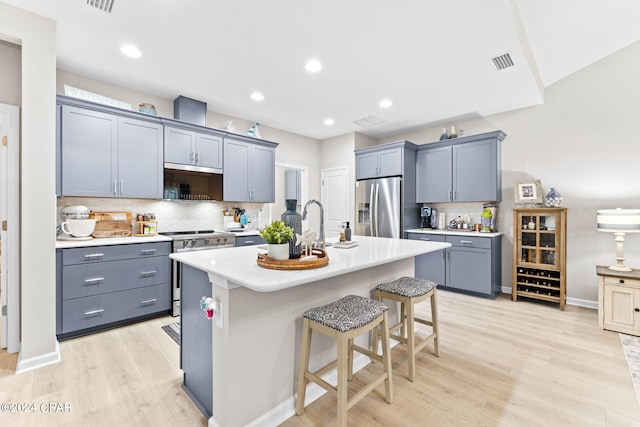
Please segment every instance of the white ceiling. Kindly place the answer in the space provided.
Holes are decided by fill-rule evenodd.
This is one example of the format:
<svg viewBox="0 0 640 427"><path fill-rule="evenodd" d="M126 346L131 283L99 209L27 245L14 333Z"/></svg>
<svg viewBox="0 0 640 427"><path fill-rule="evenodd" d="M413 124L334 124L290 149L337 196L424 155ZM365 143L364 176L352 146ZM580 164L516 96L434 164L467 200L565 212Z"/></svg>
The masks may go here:
<svg viewBox="0 0 640 427"><path fill-rule="evenodd" d="M182 95L207 102L209 109L318 139L356 131L378 139L405 129L437 124L449 125L464 117L481 116L544 103L544 88L592 63L640 39L640 3L636 0L405 0L397 2L385 0L255 0L233 1L195 0L115 0L111 14L87 5L87 0L0 0L57 21L58 68L170 99ZM516 66L498 72L489 58L509 52ZM143 52L140 59L124 58L119 47L132 42ZM385 122L366 128L352 122L373 114ZM319 58L324 68L312 75L303 68L309 58ZM265 95L263 102L252 101L249 96L256 89ZM394 103L389 109L382 109L377 105L385 97ZM328 116L336 121L330 128L322 123Z"/></svg>

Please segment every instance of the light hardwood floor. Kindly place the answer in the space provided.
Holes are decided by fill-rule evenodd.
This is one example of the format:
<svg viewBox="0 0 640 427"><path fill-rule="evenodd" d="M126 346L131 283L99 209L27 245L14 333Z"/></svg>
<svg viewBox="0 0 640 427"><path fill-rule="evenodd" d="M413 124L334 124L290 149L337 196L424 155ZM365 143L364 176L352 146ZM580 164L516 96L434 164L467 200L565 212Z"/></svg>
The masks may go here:
<svg viewBox="0 0 640 427"><path fill-rule="evenodd" d="M572 306L561 312L556 305L521 300L513 303L506 295L494 301L443 291L438 294L441 357L436 358L428 347L418 354L416 380L413 384L405 378L407 363L402 351L395 349L394 379L395 401L390 405L383 401L383 385L348 411L349 426L640 426L640 412L618 335L598 329L596 311ZM179 349L160 327L176 320L168 316L130 326L71 340L60 342L63 362L19 375L14 374L17 356L0 353L0 402L71 403L71 413L0 414L0 426L206 426L207 422L180 387L182 375L178 367ZM283 426L329 426L335 423L335 400L326 394L307 407L304 416L292 416ZM353 387L381 366L374 364L360 371L353 380ZM418 306L428 318L428 305L423 303Z"/></svg>

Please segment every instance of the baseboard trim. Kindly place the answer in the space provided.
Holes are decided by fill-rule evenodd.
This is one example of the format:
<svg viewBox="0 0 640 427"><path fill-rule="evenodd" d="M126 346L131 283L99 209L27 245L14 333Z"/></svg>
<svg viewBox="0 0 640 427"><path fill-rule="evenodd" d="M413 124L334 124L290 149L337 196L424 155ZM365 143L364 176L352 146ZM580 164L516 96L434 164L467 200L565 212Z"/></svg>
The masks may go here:
<svg viewBox="0 0 640 427"><path fill-rule="evenodd" d="M593 301L567 297L566 300L566 304L569 305L578 306L598 310L598 301ZM501 292L507 295L511 295L512 291L512 288L503 286Z"/></svg>
<svg viewBox="0 0 640 427"><path fill-rule="evenodd" d="M20 374L26 372L43 367L49 365L60 362L61 358L59 343L56 339L55 346L55 350L52 352L38 356L26 359L23 359L23 354L20 350L18 361L16 368L16 374Z"/></svg>

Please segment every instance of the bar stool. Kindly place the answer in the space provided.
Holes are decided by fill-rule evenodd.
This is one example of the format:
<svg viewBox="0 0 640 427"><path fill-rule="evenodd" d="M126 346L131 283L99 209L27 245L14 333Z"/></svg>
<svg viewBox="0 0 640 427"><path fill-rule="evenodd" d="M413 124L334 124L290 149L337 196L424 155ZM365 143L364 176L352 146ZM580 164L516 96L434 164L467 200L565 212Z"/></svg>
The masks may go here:
<svg viewBox="0 0 640 427"><path fill-rule="evenodd" d="M301 416L304 412L304 404L307 384L312 381L337 397L337 420L339 426L347 426L347 411L382 382L385 381L385 400L389 403L393 402L392 375L389 345L388 314L388 307L379 301L355 295L349 295L327 305L309 309L303 313L304 320L301 345L296 406L296 413ZM354 350L382 363L384 372L348 400L347 381L353 378L353 354ZM336 339L337 359L314 372L308 371L312 333L314 330ZM382 356L374 352L354 344L354 337L375 329L379 324L382 331ZM319 377L337 365L337 386L333 386Z"/></svg>
<svg viewBox="0 0 640 427"><path fill-rule="evenodd" d="M400 322L390 327L390 334L391 338L407 345L408 357L408 379L413 382L415 378L415 355L430 342L434 341L434 354L439 357L440 353L439 349L436 283L427 280L410 277L402 277L394 281L377 285L375 289L376 300L390 299L401 303ZM430 297L432 319L430 321L415 316L415 304L423 301ZM415 330L415 321L432 327L432 333L423 341L416 343ZM376 335L373 341L376 349L378 340ZM397 329L401 329L399 334L392 333Z"/></svg>

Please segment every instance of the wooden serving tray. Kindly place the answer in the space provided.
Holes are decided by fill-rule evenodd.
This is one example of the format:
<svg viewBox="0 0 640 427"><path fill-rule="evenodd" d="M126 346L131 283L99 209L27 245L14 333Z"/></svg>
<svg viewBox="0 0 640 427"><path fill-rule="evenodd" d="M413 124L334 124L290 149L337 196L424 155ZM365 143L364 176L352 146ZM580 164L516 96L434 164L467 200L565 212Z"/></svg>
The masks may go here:
<svg viewBox="0 0 640 427"><path fill-rule="evenodd" d="M96 226L92 235L93 237L100 238L126 237L132 235L132 217L131 212L90 212L90 218L96 219Z"/></svg>
<svg viewBox="0 0 640 427"><path fill-rule="evenodd" d="M277 270L301 270L317 268L325 266L328 264L329 260L328 256L325 250L317 248L312 249L312 254L317 256L317 259L306 261L300 261L300 259L290 259L281 261L272 259L266 254L259 253L257 259L257 263L260 267Z"/></svg>

